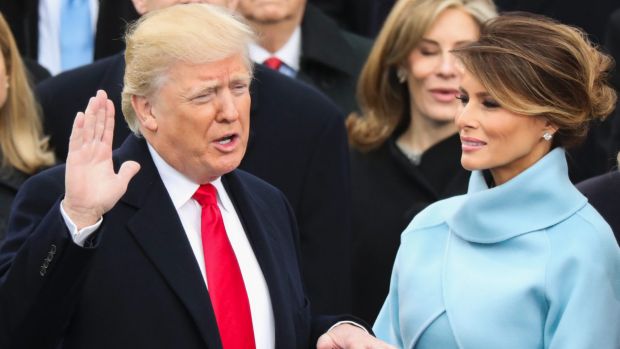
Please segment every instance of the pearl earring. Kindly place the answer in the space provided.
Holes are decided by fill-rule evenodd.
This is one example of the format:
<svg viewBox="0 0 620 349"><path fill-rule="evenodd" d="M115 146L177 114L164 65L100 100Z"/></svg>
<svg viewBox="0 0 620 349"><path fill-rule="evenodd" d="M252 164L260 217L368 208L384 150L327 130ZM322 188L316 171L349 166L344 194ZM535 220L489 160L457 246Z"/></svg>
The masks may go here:
<svg viewBox="0 0 620 349"><path fill-rule="evenodd" d="M405 83L405 82L407 78L407 74L404 68L398 68L396 73L399 83Z"/></svg>
<svg viewBox="0 0 620 349"><path fill-rule="evenodd" d="M553 134L552 134L549 132L545 132L542 137L543 139L547 141L551 141L552 137L553 139Z"/></svg>

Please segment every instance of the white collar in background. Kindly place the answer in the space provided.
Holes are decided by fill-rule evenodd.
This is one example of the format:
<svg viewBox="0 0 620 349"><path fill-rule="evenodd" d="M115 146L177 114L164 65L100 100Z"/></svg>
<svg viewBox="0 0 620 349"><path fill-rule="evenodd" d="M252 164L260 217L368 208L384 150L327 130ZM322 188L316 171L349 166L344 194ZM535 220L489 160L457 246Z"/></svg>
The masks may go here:
<svg viewBox="0 0 620 349"><path fill-rule="evenodd" d="M299 71L301 51L301 29L299 25L294 31L289 39L282 48L274 53L273 54L266 50L262 47L255 43L250 44L249 49L249 53L252 60L260 64L270 57L275 56L288 66L296 71Z"/></svg>

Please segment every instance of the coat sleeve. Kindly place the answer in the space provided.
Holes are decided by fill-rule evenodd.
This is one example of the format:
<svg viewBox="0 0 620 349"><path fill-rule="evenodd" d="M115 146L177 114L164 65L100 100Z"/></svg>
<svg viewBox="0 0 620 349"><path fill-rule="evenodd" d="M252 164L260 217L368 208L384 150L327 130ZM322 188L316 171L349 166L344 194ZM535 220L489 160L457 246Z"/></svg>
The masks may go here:
<svg viewBox="0 0 620 349"><path fill-rule="evenodd" d="M399 283L398 277L400 248L394 265L391 277L389 292L374 324L373 331L377 338L397 347L398 348L404 348L404 346L400 329L399 298Z"/></svg>
<svg viewBox="0 0 620 349"><path fill-rule="evenodd" d="M578 225L571 231L564 234L549 233L551 251L548 265L546 285L548 312L544 332L546 349L581 349L585 348L612 349L620 348L620 250L608 225L602 223L600 227L587 229Z"/></svg>
<svg viewBox="0 0 620 349"><path fill-rule="evenodd" d="M88 262L93 254L93 248L81 248L73 242L60 213L59 206L64 190L62 174L64 170L55 169L51 171L59 176L52 175L47 171L33 177L24 183L15 200L5 241L0 249L0 329L0 348L55 348L61 339L62 334L68 323L79 295L80 286L85 278Z"/></svg>

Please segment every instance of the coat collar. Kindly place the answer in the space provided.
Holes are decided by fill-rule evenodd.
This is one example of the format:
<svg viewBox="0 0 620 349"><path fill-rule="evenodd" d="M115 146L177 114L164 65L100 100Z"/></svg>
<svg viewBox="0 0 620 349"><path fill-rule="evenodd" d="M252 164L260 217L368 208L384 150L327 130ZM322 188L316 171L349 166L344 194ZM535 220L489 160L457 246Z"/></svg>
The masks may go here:
<svg viewBox="0 0 620 349"><path fill-rule="evenodd" d="M447 218L447 223L454 233L465 240L478 243L497 243L525 233L544 229L556 224L567 218L584 206L588 201L572 184L568 177L568 171L564 149L556 148L532 166L508 182L493 188L488 188L481 171L474 171L470 179L468 192L451 216Z"/></svg>

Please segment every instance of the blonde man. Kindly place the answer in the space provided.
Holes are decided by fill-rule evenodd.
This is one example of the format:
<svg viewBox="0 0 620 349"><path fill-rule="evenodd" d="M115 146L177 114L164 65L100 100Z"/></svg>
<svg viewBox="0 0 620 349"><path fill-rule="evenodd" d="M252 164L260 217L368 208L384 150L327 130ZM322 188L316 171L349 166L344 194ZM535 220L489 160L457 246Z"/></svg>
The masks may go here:
<svg viewBox="0 0 620 349"><path fill-rule="evenodd" d="M132 136L112 155L111 149L115 109L103 90L91 99L85 111L77 114L73 127L66 166L46 171L25 185L17 200L15 220L10 228L11 242L0 251L0 286L0 347L109 348L287 348L350 348L365 345L389 348L368 334L364 328L341 317L313 317L303 290L298 261L295 221L287 201L279 191L252 175L236 169L246 150L249 131L251 64L245 51L253 32L222 8L197 4L172 7L144 16L127 37L126 68L122 109L136 136Z"/></svg>

